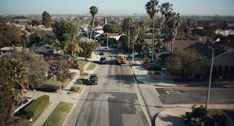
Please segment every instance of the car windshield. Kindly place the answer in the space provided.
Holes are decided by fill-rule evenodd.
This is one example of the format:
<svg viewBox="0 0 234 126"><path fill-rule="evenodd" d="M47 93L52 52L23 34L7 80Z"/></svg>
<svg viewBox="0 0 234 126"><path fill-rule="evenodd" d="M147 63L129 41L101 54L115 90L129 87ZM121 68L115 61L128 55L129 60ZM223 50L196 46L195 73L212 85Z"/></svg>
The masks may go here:
<svg viewBox="0 0 234 126"><path fill-rule="evenodd" d="M96 78L98 76L96 74L92 74L91 76L90 74L90 78Z"/></svg>

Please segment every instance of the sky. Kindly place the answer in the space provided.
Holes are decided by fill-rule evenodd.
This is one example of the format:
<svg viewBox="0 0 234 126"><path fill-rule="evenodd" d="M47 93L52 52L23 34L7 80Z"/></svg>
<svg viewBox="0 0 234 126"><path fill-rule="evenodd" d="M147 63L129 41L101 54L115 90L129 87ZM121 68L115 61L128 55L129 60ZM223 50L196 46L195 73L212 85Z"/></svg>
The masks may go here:
<svg viewBox="0 0 234 126"><path fill-rule="evenodd" d="M107 15L116 14L123 14L127 15L135 13L138 14L146 14L145 5L148 0L0 0L0 14L41 14L45 10L51 14L89 14L89 7L93 5L97 6L99 10L99 14ZM172 3L173 5L174 11L179 13L182 15L225 15L234 16L234 0L159 0L159 4L166 2Z"/></svg>

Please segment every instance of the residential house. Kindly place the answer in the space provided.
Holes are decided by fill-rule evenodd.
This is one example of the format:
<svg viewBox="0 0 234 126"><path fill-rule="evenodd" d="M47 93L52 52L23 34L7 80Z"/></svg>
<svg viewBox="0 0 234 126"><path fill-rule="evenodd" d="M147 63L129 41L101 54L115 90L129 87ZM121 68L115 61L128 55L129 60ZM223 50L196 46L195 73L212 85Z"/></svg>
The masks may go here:
<svg viewBox="0 0 234 126"><path fill-rule="evenodd" d="M23 47L2 47L4 48L0 48L0 55L2 55L13 54L11 53L15 51L18 52L22 52L23 51ZM28 49L24 49L24 50L28 51Z"/></svg>
<svg viewBox="0 0 234 126"><path fill-rule="evenodd" d="M215 49L214 47L215 52L214 53L214 60L213 73L213 77L216 78L222 79L223 78L229 78L233 79L234 77L234 56L233 52L221 49L216 47ZM200 43L197 43L187 48L195 50L203 56L207 57L210 61L212 58L212 50L208 45Z"/></svg>

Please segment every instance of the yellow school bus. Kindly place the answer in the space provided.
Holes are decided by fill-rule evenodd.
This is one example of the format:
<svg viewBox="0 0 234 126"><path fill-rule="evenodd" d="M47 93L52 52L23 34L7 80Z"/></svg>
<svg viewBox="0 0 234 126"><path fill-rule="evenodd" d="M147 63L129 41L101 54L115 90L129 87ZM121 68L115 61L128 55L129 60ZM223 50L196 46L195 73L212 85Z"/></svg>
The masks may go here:
<svg viewBox="0 0 234 126"><path fill-rule="evenodd" d="M120 64L126 64L127 60L126 56L121 54L122 55L118 55L118 64L122 65Z"/></svg>

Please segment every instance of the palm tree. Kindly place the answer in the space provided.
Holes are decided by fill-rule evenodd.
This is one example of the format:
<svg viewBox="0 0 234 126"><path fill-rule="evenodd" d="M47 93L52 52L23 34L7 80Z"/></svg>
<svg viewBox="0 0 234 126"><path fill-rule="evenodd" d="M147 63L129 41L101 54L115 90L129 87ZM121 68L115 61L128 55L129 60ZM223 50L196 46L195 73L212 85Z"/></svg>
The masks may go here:
<svg viewBox="0 0 234 126"><path fill-rule="evenodd" d="M171 31L170 35L171 33L171 39L172 37L171 42L171 52L175 51L174 50L174 43L177 33L179 27L181 23L181 21L179 13L172 13L169 23L170 33Z"/></svg>
<svg viewBox="0 0 234 126"><path fill-rule="evenodd" d="M158 0L150 0L150 1L146 3L145 7L148 14L152 21L153 27L152 32L153 30L152 35L152 59L153 61L154 49L155 44L154 41L154 36L155 22L155 16L157 12L158 11L157 6L159 2Z"/></svg>
<svg viewBox="0 0 234 126"><path fill-rule="evenodd" d="M98 13L98 8L96 6L92 6L88 9L90 9L90 13L92 16L92 23L91 28L90 39L91 39L93 31L94 23L96 14Z"/></svg>
<svg viewBox="0 0 234 126"><path fill-rule="evenodd" d="M130 28L132 27L133 23L133 22L132 18L125 18L123 24L122 28L123 26L123 32L127 34L128 36L128 50L130 54L130 40L131 42L130 35Z"/></svg>
<svg viewBox="0 0 234 126"><path fill-rule="evenodd" d="M133 56L132 57L132 61L134 61L135 51L135 43L136 37L138 34L138 30L134 25L130 27L130 36L133 43L132 44L132 52Z"/></svg>

